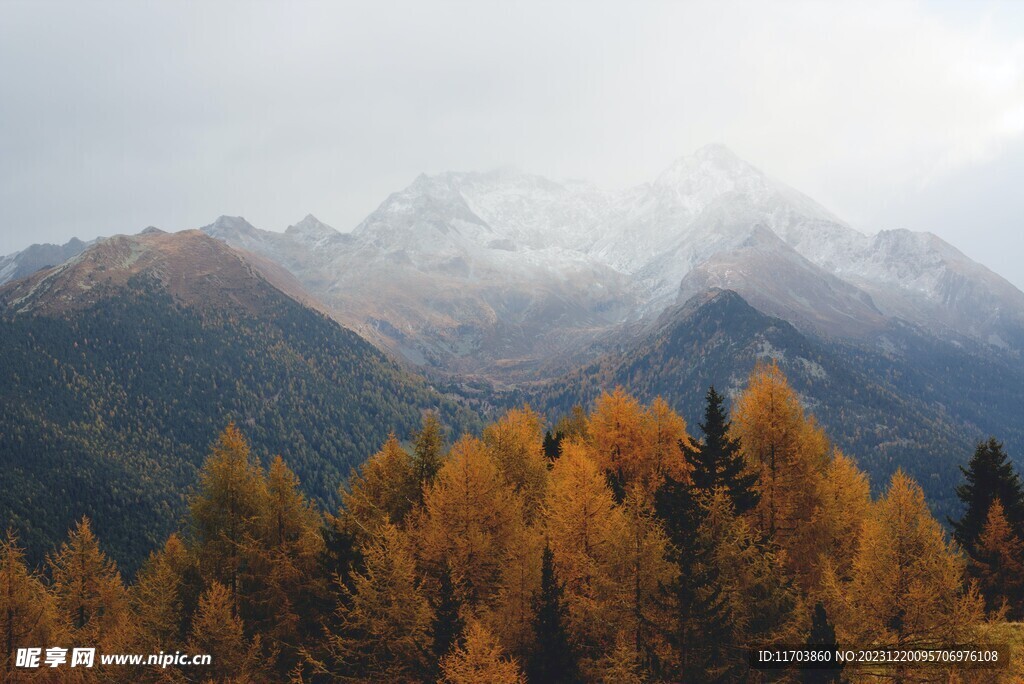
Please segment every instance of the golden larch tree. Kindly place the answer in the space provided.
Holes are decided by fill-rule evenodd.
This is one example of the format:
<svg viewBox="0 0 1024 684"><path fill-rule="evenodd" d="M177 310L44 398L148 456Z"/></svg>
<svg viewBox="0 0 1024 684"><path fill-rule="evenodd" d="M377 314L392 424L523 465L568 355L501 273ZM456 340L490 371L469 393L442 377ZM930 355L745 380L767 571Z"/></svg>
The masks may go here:
<svg viewBox="0 0 1024 684"><path fill-rule="evenodd" d="M828 466L821 485L821 494L818 509L815 513L812 528L819 538L821 551L831 560L833 570L848 580L863 526L871 510L870 485L866 474L858 468L854 461L837 449ZM813 570L810 587L817 587L820 582L820 563Z"/></svg>
<svg viewBox="0 0 1024 684"><path fill-rule="evenodd" d="M540 530L533 526L522 525L518 527L507 549L502 565L497 593L492 608L484 616L485 623L507 651L525 663L535 638L534 627L536 603L541 588L541 573L544 539Z"/></svg>
<svg viewBox="0 0 1024 684"><path fill-rule="evenodd" d="M469 622L465 632L463 645L457 647L441 661L442 680L448 684L478 684L484 682L491 684L526 684L518 662L513 658L506 657L498 641L481 622L474 620Z"/></svg>
<svg viewBox="0 0 1024 684"><path fill-rule="evenodd" d="M834 616L841 641L861 646L920 647L955 644L983 617L983 601L974 589L964 589L965 560L946 538L940 525L930 514L921 488L900 470L896 472L884 497L873 505L871 513L864 524L849 582L845 584L834 577L825 577L828 614Z"/></svg>
<svg viewBox="0 0 1024 684"><path fill-rule="evenodd" d="M61 617L70 627L72 639L77 643L96 644L98 649L111 652L130 643L135 637L134 624L129 605L128 595L116 565L101 549L88 519L83 517L56 553L48 558L52 581L52 588Z"/></svg>
<svg viewBox="0 0 1024 684"><path fill-rule="evenodd" d="M131 604L138 621L140 643L154 653L160 650L170 651L184 644L188 613L186 604L189 587L186 575L195 565L182 539L175 533L169 537L162 548L152 552L137 574L135 582L130 591Z"/></svg>
<svg viewBox="0 0 1024 684"><path fill-rule="evenodd" d="M582 406L577 404L573 406L568 414L561 417L554 427L554 432L565 440L576 438L585 441L589 438L588 417Z"/></svg>
<svg viewBox="0 0 1024 684"><path fill-rule="evenodd" d="M758 363L750 376L747 387L735 404L732 429L740 440L742 450L748 462L759 474L759 502L753 513L758 529L786 551L788 561L803 586L807 587L821 551L820 540L810 524L815 511L820 507L821 486L829 459L829 444L824 433L811 418L806 418L798 396L776 364Z"/></svg>
<svg viewBox="0 0 1024 684"><path fill-rule="evenodd" d="M219 581L228 587L236 616L241 608L242 594L241 576L245 569L246 555L243 546L245 541L258 537L261 518L268 504L265 475L259 465L253 461L248 442L232 422L219 436L199 475L199 491L190 502L192 530L201 570L206 578Z"/></svg>
<svg viewBox="0 0 1024 684"><path fill-rule="evenodd" d="M5 537L0 540L0 642L2 650L0 654L0 679L13 681L15 676L15 654L17 649L27 647L44 648L49 645L59 645L52 639L60 637L55 603L40 578L28 569L23 552L13 531L8 530Z"/></svg>
<svg viewBox="0 0 1024 684"><path fill-rule="evenodd" d="M351 474L347 486L341 490L342 508L341 518L350 518L351 526L359 536L372 535L380 525L387 522L401 527L407 514L420 499L419 484L412 457L400 444L395 434L391 433L381 449L367 460L359 469Z"/></svg>
<svg viewBox="0 0 1024 684"><path fill-rule="evenodd" d="M523 408L510 410L496 422L484 428L483 439L503 476L512 488L523 497L527 519L532 521L545 495L548 477L547 461L543 452L543 425L540 416L527 405Z"/></svg>
<svg viewBox="0 0 1024 684"><path fill-rule="evenodd" d="M426 487L432 484L441 466L445 456L444 452L445 436L444 428L434 410L424 413L421 430L414 436L413 468L417 484L417 491L421 495Z"/></svg>
<svg viewBox="0 0 1024 684"><path fill-rule="evenodd" d="M682 446L692 446L693 440L688 431L685 419L672 409L663 398L657 396L651 404L649 412L652 434L652 462L646 470L645 476L648 480L642 484L646 491L653 494L662 483L666 474L678 482L688 482L691 468L684 455Z"/></svg>
<svg viewBox="0 0 1024 684"><path fill-rule="evenodd" d="M609 474L611 481L615 483L620 497L630 484L649 476L649 471L654 467L655 433L650 415L640 403L618 386L612 393L603 393L597 400L588 421L588 431L593 449L593 457L600 469Z"/></svg>
<svg viewBox="0 0 1024 684"><path fill-rule="evenodd" d="M988 610L997 615L1004 612L1014 619L1020 618L1021 597L1024 592L1024 543L1013 529L1006 517L1004 508L999 499L995 499L990 508L975 548L975 557L969 561L974 567L980 590L985 599Z"/></svg>
<svg viewBox="0 0 1024 684"><path fill-rule="evenodd" d="M553 467L551 485L545 507L545 517L549 539L558 576L563 583L568 614L569 631L586 667L615 645L617 622L628 588L622 585L617 570L623 560L618 555L623 543L628 537L626 520L621 509L616 506L604 474L590 455L589 446L577 440L562 443L562 454Z"/></svg>
<svg viewBox="0 0 1024 684"><path fill-rule="evenodd" d="M317 628L319 607L328 594L327 584L319 571L319 562L324 549L320 515L300 490L298 478L278 455L271 463L266 478L267 501L257 525L257 535L245 541L244 548L246 559L244 576L246 600L244 616L250 629L261 634L266 644L279 653L284 669L294 663L301 640Z"/></svg>
<svg viewBox="0 0 1024 684"><path fill-rule="evenodd" d="M194 654L210 654L211 664L198 669L211 681L244 683L263 680L256 675L263 671L258 640L250 644L245 640L242 620L234 612L230 590L220 582L214 581L200 597L197 610L193 620L187 649Z"/></svg>
<svg viewBox="0 0 1024 684"><path fill-rule="evenodd" d="M625 523L624 535L616 540L614 574L621 591L618 614L615 621L620 640L625 639L642 671L649 671L655 663L668 664L673 658L670 645L664 637L672 631L674 615L672 597L666 594L665 588L672 586L678 575L678 566L669 560L669 542L664 530L647 503L645 494L631 495L627 497L622 510ZM633 491L641 490L639 484Z"/></svg>
<svg viewBox="0 0 1024 684"><path fill-rule="evenodd" d="M353 575L350 588L342 583L339 588L346 597L336 609L341 631L328 635L328 647L333 662L314 662L315 669L338 680L363 681L412 681L428 670L427 656L431 645L430 628L433 613L418 581L415 561L407 535L390 523L384 523L365 550L364 570Z"/></svg>
<svg viewBox="0 0 1024 684"><path fill-rule="evenodd" d="M594 680L606 684L642 684L648 679L644 678L643 669L640 664L640 656L634 644L627 638L620 638L614 649L609 652L597 662L594 668L595 674Z"/></svg>
<svg viewBox="0 0 1024 684"><path fill-rule="evenodd" d="M452 579L461 600L471 608L489 601L497 590L504 556L519 527L523 524L522 501L507 483L482 441L466 435L456 442L425 496L424 509L416 534L420 558L432 578L439 578L446 565L450 568Z"/></svg>

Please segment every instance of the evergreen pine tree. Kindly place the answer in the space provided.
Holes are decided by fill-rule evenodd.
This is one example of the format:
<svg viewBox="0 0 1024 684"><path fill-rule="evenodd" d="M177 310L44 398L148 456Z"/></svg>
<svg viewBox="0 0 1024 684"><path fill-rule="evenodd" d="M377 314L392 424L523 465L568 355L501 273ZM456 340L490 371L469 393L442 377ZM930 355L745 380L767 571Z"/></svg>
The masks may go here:
<svg viewBox="0 0 1024 684"><path fill-rule="evenodd" d="M721 671L726 656L724 648L731 634L732 613L719 587L719 572L714 559L715 549L704 543L697 533L708 514L700 500L717 490L724 490L736 514L746 513L758 504L757 475L747 471L738 440L729 436L730 425L723 408L724 401L712 385L707 392L705 417L699 428L705 433L703 443L679 444L691 469L689 483L667 475L655 498L656 513L663 522L673 548L672 557L679 567L679 576L674 588L679 613L674 641L681 654L682 673L685 679L709 677L711 672Z"/></svg>
<svg viewBox="0 0 1024 684"><path fill-rule="evenodd" d="M812 616L812 623L807 642L808 647L820 647L836 649L837 644L835 628L828 618L824 604L819 600L815 605ZM842 666L840 665L835 668L821 669L801 669L801 681L807 684L833 684L839 682Z"/></svg>
<svg viewBox="0 0 1024 684"><path fill-rule="evenodd" d="M741 515L754 508L758 504L757 483L757 474L747 471L746 463L741 453L739 440L729 436L730 424L723 409L723 397L711 386L706 395L705 420L699 425L704 434L704 442L691 445L681 444L685 458L692 468L691 477L694 487L701 490L711 491L717 488L723 488L729 493L735 513Z"/></svg>
<svg viewBox="0 0 1024 684"><path fill-rule="evenodd" d="M708 565L715 569L715 590L721 594L721 604L715 605L714 622L690 638L707 641L708 675L705 679L715 681L741 681L749 678L748 663L742 656L743 649L750 644L792 643L797 634L794 611L799 600L793 580L785 570L783 558L776 544L764 538L753 526L749 516L735 516L728 493L720 489L709 495L702 495L700 503L706 514L696 533L700 550L708 549L697 570L705 572ZM697 585L695 594L698 598L708 589Z"/></svg>
<svg viewBox="0 0 1024 684"><path fill-rule="evenodd" d="M950 519L954 532L954 539L974 558L978 539L982 532L993 501L998 499L1002 505L1007 520L1019 536L1024 537L1024 486L1003 449L1003 445L994 438L978 444L974 454L966 468L960 466L966 482L956 488L957 495L965 506L965 512L958 522Z"/></svg>
<svg viewBox="0 0 1024 684"><path fill-rule="evenodd" d="M559 457L560 453L561 443L563 436L561 432L548 430L545 433L543 444L544 453L549 461L554 461Z"/></svg>
<svg viewBox="0 0 1024 684"><path fill-rule="evenodd" d="M529 681L559 683L571 683L579 680L579 672L566 629L566 608L562 598L563 590L557 579L553 553L549 546L545 546L542 559L541 592L539 596L535 624L537 645L530 662L529 673Z"/></svg>
<svg viewBox="0 0 1024 684"><path fill-rule="evenodd" d="M678 565L679 575L673 587L678 612L675 634L669 635L680 656L680 674L683 681L712 680L711 672L720 672L725 664L725 646L730 641L732 630L732 617L728 602L720 587L720 572L714 559L715 549L707 544L698 532L707 515L696 488L690 484L667 477L655 496L655 509L672 544L671 559Z"/></svg>
<svg viewBox="0 0 1024 684"><path fill-rule="evenodd" d="M353 574L364 570L364 559L357 534L343 517L328 515L327 523L320 530L324 545L319 558L319 575L327 577L336 577L335 590L344 585L351 590L351 579ZM344 600L340 594L339 599Z"/></svg>
<svg viewBox="0 0 1024 684"><path fill-rule="evenodd" d="M461 609L462 603L457 596L454 585L450 566L446 565L441 575L439 585L439 597L434 608L433 632L433 644L434 662L439 663L455 646L465 627L465 623L461 615Z"/></svg>

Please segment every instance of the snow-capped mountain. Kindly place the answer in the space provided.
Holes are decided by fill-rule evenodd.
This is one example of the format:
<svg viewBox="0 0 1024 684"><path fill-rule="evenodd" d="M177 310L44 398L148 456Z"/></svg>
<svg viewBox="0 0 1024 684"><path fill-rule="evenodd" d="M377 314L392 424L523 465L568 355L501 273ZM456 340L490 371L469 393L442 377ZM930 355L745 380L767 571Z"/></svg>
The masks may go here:
<svg viewBox="0 0 1024 684"><path fill-rule="evenodd" d="M453 370L474 371L487 364L528 367L581 341L589 340L624 319L633 306L625 276L579 252L555 246L530 247L528 230L517 234L518 241L497 230L468 207L461 195L451 193L452 178L419 178L413 187L392 195L351 234L331 233L328 227L319 228L311 245L308 231L291 229L283 234L258 230L240 218L222 217L202 230L235 246L271 258L290 270L333 311L341 322L418 364L438 365ZM495 223L502 210L495 208L485 214ZM494 194L481 192L478 196L493 201ZM534 239L544 232L536 227ZM307 228L316 220L307 217Z"/></svg>
<svg viewBox="0 0 1024 684"><path fill-rule="evenodd" d="M857 231L810 198L761 172L721 145L710 145L676 161L651 182L620 191L607 191L582 181L558 182L509 168L490 172L423 175L390 196L351 233L337 233L310 216L283 234L257 230L240 219L221 218L204 231L284 264L348 324L415 361L455 369L536 368L543 358L573 352L627 324L653 319L665 309L709 288L731 288L765 311L820 335L867 339L896 317L945 337L977 339L1000 347L1024 349L1024 293L934 235L897 230L871 236Z"/></svg>
<svg viewBox="0 0 1024 684"><path fill-rule="evenodd" d="M595 340L617 345L622 330L636 330L668 308L711 288L731 288L760 309L820 336L869 340L891 320L899 319L949 340L974 340L1005 349L1024 350L1024 292L932 234L895 230L869 235L859 232L810 198L761 172L721 145L710 145L674 162L651 182L613 192L582 181L556 181L508 168L489 172L424 174L391 196L350 232L339 232L309 215L283 232L259 230L240 217L223 217L201 230L235 247L262 256L286 268L343 323L416 363L510 378L534 374L550 359L585 357ZM23 274L32 249L0 260L0 280Z"/></svg>
<svg viewBox="0 0 1024 684"><path fill-rule="evenodd" d="M886 314L920 324L942 335L952 333L977 339L1001 348L1024 349L1024 293L984 266L971 260L951 245L931 233L902 230L887 230L863 241L858 250L851 252L846 262L837 262L833 272L868 293Z"/></svg>

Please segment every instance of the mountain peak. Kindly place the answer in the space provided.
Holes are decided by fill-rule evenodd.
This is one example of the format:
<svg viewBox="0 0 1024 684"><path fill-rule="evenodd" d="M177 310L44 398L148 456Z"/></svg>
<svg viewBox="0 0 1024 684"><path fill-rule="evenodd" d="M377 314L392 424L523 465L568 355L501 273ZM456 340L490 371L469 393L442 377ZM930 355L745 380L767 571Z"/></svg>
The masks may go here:
<svg viewBox="0 0 1024 684"><path fill-rule="evenodd" d="M763 173L735 154L731 149L719 143L713 143L700 148L693 153L677 159L656 178L655 186L674 188L680 192L689 195L710 193L716 195L735 189L739 185L764 187L771 183Z"/></svg>
<svg viewBox="0 0 1024 684"><path fill-rule="evenodd" d="M253 234L257 232L256 228L242 217L222 215L211 224L202 228L203 232L215 235L228 233L243 234Z"/></svg>
<svg viewBox="0 0 1024 684"><path fill-rule="evenodd" d="M710 143L699 148L690 154L679 157L673 162L672 166L694 166L713 167L725 170L754 169L751 165L735 153L732 149L721 143Z"/></svg>
<svg viewBox="0 0 1024 684"><path fill-rule="evenodd" d="M288 234L305 235L320 237L331 236L338 234L338 231L324 223L311 214L307 214L303 219L295 224L288 227L285 232Z"/></svg>
<svg viewBox="0 0 1024 684"><path fill-rule="evenodd" d="M737 292L728 288L713 286L700 291L665 309L654 322L652 329L663 329L692 323L695 317L702 316L717 320L733 319L737 312L745 315L752 311L759 316L765 316L757 311Z"/></svg>
<svg viewBox="0 0 1024 684"><path fill-rule="evenodd" d="M694 152L692 156L704 160L728 161L729 162L743 161L734 151L723 143L714 142L705 145Z"/></svg>
<svg viewBox="0 0 1024 684"><path fill-rule="evenodd" d="M321 247L334 239L342 237L341 233L317 219L313 214L309 214L297 223L288 227L284 232L287 236L315 247Z"/></svg>

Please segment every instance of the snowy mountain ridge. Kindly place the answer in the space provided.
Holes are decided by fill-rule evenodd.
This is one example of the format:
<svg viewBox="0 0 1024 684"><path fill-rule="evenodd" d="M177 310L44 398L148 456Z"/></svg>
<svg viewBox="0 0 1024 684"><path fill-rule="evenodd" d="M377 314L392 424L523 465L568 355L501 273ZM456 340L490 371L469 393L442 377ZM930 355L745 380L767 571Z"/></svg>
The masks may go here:
<svg viewBox="0 0 1024 684"><path fill-rule="evenodd" d="M891 320L900 319L946 339L970 338L1004 349L1024 350L1024 292L934 235L894 229L866 236L805 195L765 174L721 145L709 145L672 163L651 182L612 192L583 181L557 181L509 168L486 172L446 172L419 176L408 186L391 194L350 233L339 232L310 215L281 232L259 230L241 218L224 216L202 229L207 234L283 265L344 324L413 361L462 372L496 368L535 371L545 359L571 353L622 328L656 318L661 312L709 288L731 288L759 308L819 335L869 339Z"/></svg>

